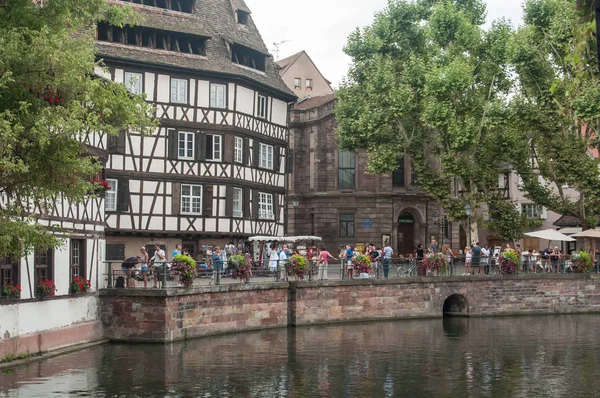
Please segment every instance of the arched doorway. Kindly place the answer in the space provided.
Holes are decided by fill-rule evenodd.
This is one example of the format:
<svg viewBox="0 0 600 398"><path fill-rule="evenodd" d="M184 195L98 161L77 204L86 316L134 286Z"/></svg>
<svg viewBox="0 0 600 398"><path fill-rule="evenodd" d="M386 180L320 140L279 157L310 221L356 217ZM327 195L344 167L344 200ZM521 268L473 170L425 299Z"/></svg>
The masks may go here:
<svg viewBox="0 0 600 398"><path fill-rule="evenodd" d="M397 249L399 254L406 256L414 252L415 224L415 220L412 214L406 211L404 211L399 215L398 220L397 234L398 238L398 245Z"/></svg>
<svg viewBox="0 0 600 398"><path fill-rule="evenodd" d="M468 316L469 311L469 307L467 299L462 295L458 294L454 294L445 299L443 306L443 316Z"/></svg>

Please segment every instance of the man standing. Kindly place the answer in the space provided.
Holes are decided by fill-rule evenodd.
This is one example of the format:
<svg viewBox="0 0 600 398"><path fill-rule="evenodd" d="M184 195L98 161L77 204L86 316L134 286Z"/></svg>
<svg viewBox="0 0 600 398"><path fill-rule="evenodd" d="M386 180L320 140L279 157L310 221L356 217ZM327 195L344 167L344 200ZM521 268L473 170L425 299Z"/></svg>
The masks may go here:
<svg viewBox="0 0 600 398"><path fill-rule="evenodd" d="M177 244L174 251L172 253L172 260L175 256L180 255L181 255L182 251L182 247L181 244Z"/></svg>
<svg viewBox="0 0 600 398"><path fill-rule="evenodd" d="M388 243L384 248L383 251L383 258L382 262L384 275L384 278L388 278L390 264L393 253L393 250Z"/></svg>
<svg viewBox="0 0 600 398"><path fill-rule="evenodd" d="M480 246L479 247L479 242L476 242L474 247L472 249L472 266L476 269L478 274L480 274L480 270L481 260L482 250Z"/></svg>
<svg viewBox="0 0 600 398"><path fill-rule="evenodd" d="M482 263L483 261L484 268L484 272L486 275L489 274L490 256L490 252L489 245L487 245L481 249Z"/></svg>
<svg viewBox="0 0 600 398"><path fill-rule="evenodd" d="M153 270L154 280L154 284L153 288L158 288L158 282L159 276L163 271L163 265L166 261L166 256L165 251L160 248L159 244L155 244L154 247L155 252L153 258L152 256Z"/></svg>
<svg viewBox="0 0 600 398"><path fill-rule="evenodd" d="M289 254L289 250L285 244L279 254L279 258L280 270L281 274L280 279L281 281L285 281L287 276L287 269L286 265Z"/></svg>
<svg viewBox="0 0 600 398"><path fill-rule="evenodd" d="M438 250L437 249L437 243L435 239L432 239L431 242L430 249L429 247L429 252L433 254L437 254Z"/></svg>

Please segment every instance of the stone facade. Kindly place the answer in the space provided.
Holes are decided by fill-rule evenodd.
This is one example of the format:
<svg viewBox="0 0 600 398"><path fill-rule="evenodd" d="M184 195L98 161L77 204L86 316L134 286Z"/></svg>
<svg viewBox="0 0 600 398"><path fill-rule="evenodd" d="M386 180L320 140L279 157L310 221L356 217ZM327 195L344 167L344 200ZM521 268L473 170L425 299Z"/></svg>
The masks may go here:
<svg viewBox="0 0 600 398"><path fill-rule="evenodd" d="M389 236L391 245L397 253L405 255L413 253L419 243L428 248L431 238L441 242L441 222L443 212L438 204L419 188L412 173L409 160L405 159L401 182L394 183L392 173L377 175L366 174L368 160L365 151L360 151L355 155L354 188L343 188L339 186L338 175L339 154L336 143L335 132L337 125L334 113L336 98L332 96L312 98L296 105L291 113L290 136L290 147L293 158L293 172L290 177L288 203L289 222L288 235L320 235L329 249L336 256L341 245L348 244L355 245L372 243L379 247L383 245L385 238ZM455 251L459 249L459 226L449 223L444 226L444 242L449 243ZM340 230L340 215L353 215L354 236L344 237ZM293 197L299 200L298 208L293 207ZM433 221L437 214L438 222Z"/></svg>
<svg viewBox="0 0 600 398"><path fill-rule="evenodd" d="M209 335L288 326L393 319L442 317L445 311L466 316L495 316L524 314L579 313L600 312L600 279L587 274L557 275L540 275L416 278L401 280L366 280L276 283L256 285L228 285L194 288L188 290L174 289L164 290L101 290L101 317L106 338L117 341L164 342Z"/></svg>

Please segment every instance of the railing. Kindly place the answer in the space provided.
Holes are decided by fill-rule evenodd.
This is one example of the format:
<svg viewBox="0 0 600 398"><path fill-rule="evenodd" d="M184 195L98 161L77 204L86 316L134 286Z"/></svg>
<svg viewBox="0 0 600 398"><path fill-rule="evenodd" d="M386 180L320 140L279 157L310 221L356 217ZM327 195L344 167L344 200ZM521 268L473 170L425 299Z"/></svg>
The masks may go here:
<svg viewBox="0 0 600 398"><path fill-rule="evenodd" d="M381 279L408 278L431 276L494 275L501 273L495 257L485 257L468 259L463 256L451 257L445 270L427 270L422 262L415 258L393 258L389 260L380 260L372 264L371 272L360 274L358 270L342 261L330 263L326 265L308 261L309 266L302 278L292 274L287 261L281 260L268 261L264 266L253 265L246 280L233 279L231 271L226 264L214 266L200 265L197 269L196 284L216 285L238 283L261 283L297 280L301 279L307 281L362 279L368 278ZM521 274L536 273L573 273L573 263L569 256L562 256L557 259L528 259L524 262L519 262L517 272ZM142 281L144 276L140 270L135 268L127 272L121 268L122 261L106 261L105 280L105 288L127 287L123 285L127 280ZM171 261L149 266L151 273L146 274L147 283L154 282L155 276L160 289L178 286L178 274L171 269ZM600 263L598 257L594 263L593 272L600 273Z"/></svg>

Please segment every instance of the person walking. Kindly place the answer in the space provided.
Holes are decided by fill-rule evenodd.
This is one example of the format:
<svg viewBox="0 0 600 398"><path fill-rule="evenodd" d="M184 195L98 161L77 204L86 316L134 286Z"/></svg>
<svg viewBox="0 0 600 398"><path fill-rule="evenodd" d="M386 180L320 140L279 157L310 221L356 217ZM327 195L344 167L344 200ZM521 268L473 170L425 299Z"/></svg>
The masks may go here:
<svg viewBox="0 0 600 398"><path fill-rule="evenodd" d="M384 278L387 279L388 277L391 259L393 255L393 250L389 244L388 244L384 247L383 252L383 256L382 265L384 274Z"/></svg>
<svg viewBox="0 0 600 398"><path fill-rule="evenodd" d="M338 259L334 257L327 251L326 247L322 246L318 251L318 263L319 271L318 278L321 280L328 279L327 273L328 263L328 259L330 258L334 260Z"/></svg>

